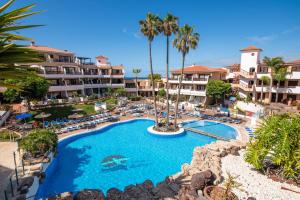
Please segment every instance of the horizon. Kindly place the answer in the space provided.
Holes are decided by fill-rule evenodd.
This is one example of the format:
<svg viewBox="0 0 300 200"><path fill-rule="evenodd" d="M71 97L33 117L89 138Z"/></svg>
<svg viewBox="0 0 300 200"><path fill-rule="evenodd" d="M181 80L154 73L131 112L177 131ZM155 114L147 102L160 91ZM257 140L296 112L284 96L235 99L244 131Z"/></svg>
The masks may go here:
<svg viewBox="0 0 300 200"><path fill-rule="evenodd" d="M102 0L101 2L94 0L83 2L67 0L63 2L55 0L41 2L31 0L27 1L16 1L11 9L33 3L37 4L34 10L43 10L44 12L23 21L21 23L42 24L46 26L22 31L22 34L35 40L36 45L45 46L61 49L66 49L72 52L77 56L89 57L93 59L98 55L104 55L108 57L112 65L124 64L127 76L132 77L132 68L142 68L141 76L147 76L149 72L147 39L140 34L138 21L145 18L148 11L157 14L162 18L169 12L178 17L181 26L186 23L192 25L200 35L200 40L196 50L190 50L186 60L186 66L194 64L212 67L223 67L236 63L240 63L240 54L239 50L250 45L254 45L263 49L262 56L281 56L287 61L300 59L300 45L299 41L300 25L299 1L292 0L286 1L275 1L266 0L262 2L258 0L243 2L232 0L230 3L218 0L210 1L197 1L173 2L169 4L163 0L156 1L146 0L140 1L132 0L122 4L117 1ZM166 52L165 37L159 36L153 41L153 64L155 73L165 74L165 56ZM181 67L181 55L170 45L170 70Z"/></svg>

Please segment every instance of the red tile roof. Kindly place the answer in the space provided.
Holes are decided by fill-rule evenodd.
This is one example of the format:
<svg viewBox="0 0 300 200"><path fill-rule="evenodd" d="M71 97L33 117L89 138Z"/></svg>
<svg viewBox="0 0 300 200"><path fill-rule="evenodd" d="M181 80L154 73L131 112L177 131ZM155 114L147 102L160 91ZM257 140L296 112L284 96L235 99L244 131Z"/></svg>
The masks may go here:
<svg viewBox="0 0 300 200"><path fill-rule="evenodd" d="M192 65L194 66L185 67L184 69L184 73L196 73L200 72L204 73L221 72L226 72L226 69L220 68L211 68L206 66ZM177 70L173 70L172 73L181 73L181 69L175 69Z"/></svg>
<svg viewBox="0 0 300 200"><path fill-rule="evenodd" d="M289 64L300 64L300 60L293 60L295 61L286 62Z"/></svg>
<svg viewBox="0 0 300 200"><path fill-rule="evenodd" d="M263 50L255 46L251 45L252 46L249 46L240 50L241 51L261 51Z"/></svg>
<svg viewBox="0 0 300 200"><path fill-rule="evenodd" d="M41 52L49 52L58 53L69 54L73 54L73 53L66 50L62 50L58 49L45 46L27 46L27 48Z"/></svg>
<svg viewBox="0 0 300 200"><path fill-rule="evenodd" d="M97 59L109 59L107 57L100 55L95 58Z"/></svg>

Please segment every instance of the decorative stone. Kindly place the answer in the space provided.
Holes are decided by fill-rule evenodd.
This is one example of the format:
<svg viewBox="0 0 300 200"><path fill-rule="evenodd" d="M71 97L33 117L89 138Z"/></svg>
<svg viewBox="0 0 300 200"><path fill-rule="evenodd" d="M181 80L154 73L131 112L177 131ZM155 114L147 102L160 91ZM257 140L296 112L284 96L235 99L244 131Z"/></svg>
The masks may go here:
<svg viewBox="0 0 300 200"><path fill-rule="evenodd" d="M83 190L79 192L75 195L74 200L105 200L105 198L103 192L101 190L91 189L87 189Z"/></svg>
<svg viewBox="0 0 300 200"><path fill-rule="evenodd" d="M107 191L107 195L106 199L109 200L120 200L122 197L122 191L121 191L116 188L112 188Z"/></svg>
<svg viewBox="0 0 300 200"><path fill-rule="evenodd" d="M207 186L212 185L215 179L215 177L211 170L206 170L206 171L198 173L193 175L191 181L191 188L196 191L198 190L202 190Z"/></svg>
<svg viewBox="0 0 300 200"><path fill-rule="evenodd" d="M196 192L192 189L191 188L190 186L183 186L180 190L178 194L179 199L182 200L197 200L198 196Z"/></svg>

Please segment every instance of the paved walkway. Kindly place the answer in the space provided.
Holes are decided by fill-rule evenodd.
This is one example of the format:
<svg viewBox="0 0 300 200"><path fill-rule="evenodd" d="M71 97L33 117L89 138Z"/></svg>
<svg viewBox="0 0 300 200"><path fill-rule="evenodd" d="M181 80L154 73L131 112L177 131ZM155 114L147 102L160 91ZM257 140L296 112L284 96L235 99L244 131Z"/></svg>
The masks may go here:
<svg viewBox="0 0 300 200"><path fill-rule="evenodd" d="M14 172L14 165L13 152L16 151L17 151L17 143L15 142L0 142L0 185L0 199L4 199L3 195L4 195L3 191L5 190L9 180L9 176Z"/></svg>

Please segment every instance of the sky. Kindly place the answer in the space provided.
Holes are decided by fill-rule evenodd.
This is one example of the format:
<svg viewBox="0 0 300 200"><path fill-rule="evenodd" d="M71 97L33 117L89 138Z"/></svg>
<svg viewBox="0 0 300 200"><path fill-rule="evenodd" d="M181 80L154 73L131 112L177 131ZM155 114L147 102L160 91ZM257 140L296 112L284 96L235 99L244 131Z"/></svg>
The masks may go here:
<svg viewBox="0 0 300 200"><path fill-rule="evenodd" d="M37 45L43 45L61 49L66 49L73 52L78 56L94 57L100 55L106 55L113 65L124 64L127 76L131 76L133 67L142 69L141 77L149 74L149 56L147 39L139 31L139 21L145 18L147 13L151 12L158 15L162 18L169 12L178 17L180 26L187 24L191 25L200 35L200 40L197 49L190 51L186 58L186 65L197 64L212 67L221 67L240 62L240 49L250 45L254 45L263 49L262 56L281 56L287 61L300 59L300 0L167 0L17 0L10 9L35 3L34 11L43 10L44 12L21 21L22 24L42 24L42 27L20 31L24 35L34 39ZM155 38L153 42L153 66L156 73L165 74L166 58L166 38L162 35ZM181 54L170 45L170 69L181 67ZM7 0L0 0L1 4Z"/></svg>

